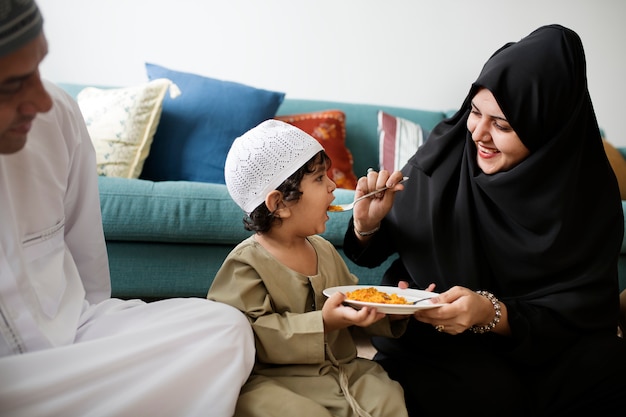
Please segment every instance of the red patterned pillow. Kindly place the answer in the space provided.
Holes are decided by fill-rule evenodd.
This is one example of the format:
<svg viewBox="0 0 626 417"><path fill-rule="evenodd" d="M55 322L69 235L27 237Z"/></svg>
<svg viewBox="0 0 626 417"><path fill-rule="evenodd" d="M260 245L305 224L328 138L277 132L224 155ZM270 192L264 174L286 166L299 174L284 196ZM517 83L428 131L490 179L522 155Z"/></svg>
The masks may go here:
<svg viewBox="0 0 626 417"><path fill-rule="evenodd" d="M299 128L313 137L318 140L332 160L332 164L328 171L328 175L336 184L338 188L352 189L356 188L357 179L353 171L353 160L352 155L345 144L346 135L345 120L345 114L339 110L328 110L316 112L306 113L291 115L277 116L274 118L289 123Z"/></svg>
<svg viewBox="0 0 626 417"><path fill-rule="evenodd" d="M405 119L391 115L382 111L378 111L378 124L379 144L380 148L379 157L380 169L384 169L391 172L402 169L410 157L416 152L418 147L424 142L424 136L421 126Z"/></svg>

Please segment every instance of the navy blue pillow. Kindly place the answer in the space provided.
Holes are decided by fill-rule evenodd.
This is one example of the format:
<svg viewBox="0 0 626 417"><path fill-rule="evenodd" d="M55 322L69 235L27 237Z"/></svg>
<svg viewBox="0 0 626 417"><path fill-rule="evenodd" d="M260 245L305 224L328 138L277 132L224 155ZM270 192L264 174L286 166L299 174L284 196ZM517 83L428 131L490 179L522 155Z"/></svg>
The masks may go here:
<svg viewBox="0 0 626 417"><path fill-rule="evenodd" d="M174 82L180 89L181 95L173 99L167 95L164 100L161 118L148 156L145 162L140 178L154 181L181 180L217 183L224 183L224 167L226 156L234 139L263 121L274 117L284 98L284 93L265 90L233 82L214 79L194 74L171 70L157 65L146 63L146 68L149 79L166 78Z"/></svg>

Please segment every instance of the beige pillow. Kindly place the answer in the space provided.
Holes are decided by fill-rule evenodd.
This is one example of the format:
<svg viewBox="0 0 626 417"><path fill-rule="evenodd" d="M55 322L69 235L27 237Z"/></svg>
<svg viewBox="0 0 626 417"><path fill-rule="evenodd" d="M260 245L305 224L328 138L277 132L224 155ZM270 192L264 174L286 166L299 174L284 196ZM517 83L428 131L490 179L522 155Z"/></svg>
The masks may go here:
<svg viewBox="0 0 626 417"><path fill-rule="evenodd" d="M622 200L626 200L626 161L620 151L610 144L607 140L603 139L604 148L611 166L617 178L618 183Z"/></svg>
<svg viewBox="0 0 626 417"><path fill-rule="evenodd" d="M157 79L143 84L124 88L108 89L102 89L91 87L85 88L78 94L77 99L79 105L96 151L98 175L104 176L130 178L138 178L143 168L144 162L148 155L161 115L163 98L170 87L174 96L176 88L169 79Z"/></svg>

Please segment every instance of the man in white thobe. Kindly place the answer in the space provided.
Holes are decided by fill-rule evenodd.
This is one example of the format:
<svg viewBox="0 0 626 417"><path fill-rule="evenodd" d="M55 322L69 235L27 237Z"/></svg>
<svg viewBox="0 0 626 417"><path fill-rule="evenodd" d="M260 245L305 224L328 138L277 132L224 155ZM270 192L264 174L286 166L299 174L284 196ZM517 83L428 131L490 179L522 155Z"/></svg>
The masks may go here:
<svg viewBox="0 0 626 417"><path fill-rule="evenodd" d="M0 0L0 416L231 416L241 387L251 371L254 360L254 345L251 329L243 314L229 306L200 298L172 299L150 303L137 300L112 299L107 255L101 220L94 150L76 102L56 86L41 80L38 67L48 51L40 13L33 0Z"/></svg>

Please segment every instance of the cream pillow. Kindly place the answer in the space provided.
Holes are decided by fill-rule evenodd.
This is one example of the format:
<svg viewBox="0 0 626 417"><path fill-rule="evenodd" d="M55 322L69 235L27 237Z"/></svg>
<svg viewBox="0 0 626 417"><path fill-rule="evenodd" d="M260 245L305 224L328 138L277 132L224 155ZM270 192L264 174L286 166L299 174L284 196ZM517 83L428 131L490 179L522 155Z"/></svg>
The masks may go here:
<svg viewBox="0 0 626 417"><path fill-rule="evenodd" d="M156 79L143 84L124 88L106 89L87 87L78 94L77 100L96 151L98 175L104 176L130 178L138 178L143 168L144 162L148 155L161 116L163 99L169 88L172 96L176 95L177 87L169 79Z"/></svg>

